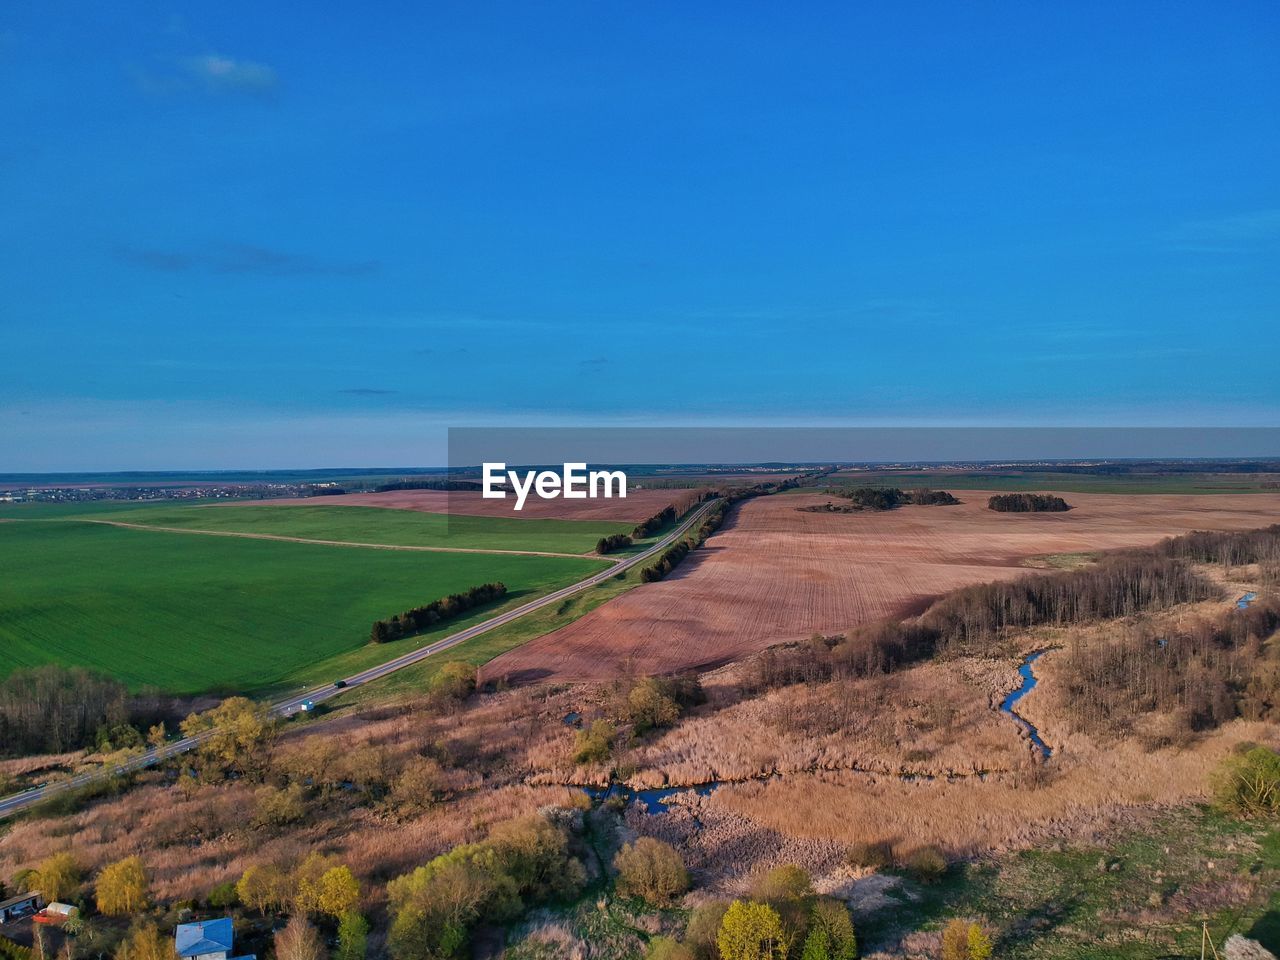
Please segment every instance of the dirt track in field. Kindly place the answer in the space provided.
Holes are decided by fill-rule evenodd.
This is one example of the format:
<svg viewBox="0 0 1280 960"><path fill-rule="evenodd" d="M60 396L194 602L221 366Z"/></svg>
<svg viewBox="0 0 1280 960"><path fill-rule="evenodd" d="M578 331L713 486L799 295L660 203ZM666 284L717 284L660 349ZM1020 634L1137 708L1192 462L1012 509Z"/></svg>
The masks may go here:
<svg viewBox="0 0 1280 960"><path fill-rule="evenodd" d="M558 557L574 559L590 558L607 560L616 563L618 558L601 557L593 553L578 554L543 551L453 547L418 545L401 545L320 539L262 533L161 526L99 519L78 519L74 521L145 531L274 541L329 546L415 552L434 552Z"/></svg>
<svg viewBox="0 0 1280 960"><path fill-rule="evenodd" d="M363 493L307 498L291 498L263 501L263 505L280 506L364 506L459 515L510 517L516 519L563 519L636 523L658 513L668 505L690 497L691 490L640 489L629 491L627 498L572 500L560 498L544 500L530 494L521 511L513 511L514 493L506 499L486 499L477 491L404 490L381 493Z"/></svg>
<svg viewBox="0 0 1280 960"><path fill-rule="evenodd" d="M785 640L803 638L816 631L839 632L861 623L922 609L932 597L962 586L1028 574L1024 561L1034 556L1149 545L1164 537L1196 529L1250 529L1280 522L1280 494L1190 496L1071 494L1065 498L1076 508L1063 514L1011 514L991 512L985 505L990 492L959 491L960 506L903 507L895 511L836 514L801 512L798 507L827 502L827 495L778 495L749 500L736 509L722 529L665 581L638 587L563 628L500 656L483 669L486 678L507 677L517 682L544 679L602 679L628 672L650 674L717 665Z"/></svg>

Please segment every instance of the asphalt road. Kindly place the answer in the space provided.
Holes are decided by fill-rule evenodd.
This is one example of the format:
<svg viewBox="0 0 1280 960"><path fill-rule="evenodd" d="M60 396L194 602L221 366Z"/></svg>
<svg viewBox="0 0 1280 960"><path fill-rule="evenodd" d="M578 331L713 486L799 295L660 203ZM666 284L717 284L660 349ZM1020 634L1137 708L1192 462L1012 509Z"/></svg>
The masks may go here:
<svg viewBox="0 0 1280 960"><path fill-rule="evenodd" d="M335 683L324 685L271 705L272 716L287 717L299 712L304 703L317 704L341 694L345 690L381 678L565 598L608 580L660 553L696 525L720 501L712 500L701 506L673 531L644 552L624 560L577 583L548 594L428 645L346 678L342 687ZM99 780L147 768L165 759L193 750L208 734L171 742L158 750L150 750L114 767L92 771L0 799L0 818L30 807L60 792L84 786Z"/></svg>

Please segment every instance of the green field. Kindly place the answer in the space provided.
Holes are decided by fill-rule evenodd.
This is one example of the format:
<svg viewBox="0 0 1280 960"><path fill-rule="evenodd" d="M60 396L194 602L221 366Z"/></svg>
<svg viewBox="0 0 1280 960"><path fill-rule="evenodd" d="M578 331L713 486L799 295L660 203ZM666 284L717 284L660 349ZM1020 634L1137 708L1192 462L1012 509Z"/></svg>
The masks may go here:
<svg viewBox="0 0 1280 960"><path fill-rule="evenodd" d="M85 666L119 677L133 688L152 686L179 693L213 690L276 691L302 674L327 676L329 659L354 651L376 663L393 655L391 648L365 648L371 621L487 581L503 580L512 592L502 606L517 604L602 569L603 561L552 557L383 550L136 530L62 519L0 523L0 677L19 667L51 662ZM494 608L471 615L474 620L491 614ZM403 640L406 649L426 641ZM469 621L450 623L447 633Z"/></svg>
<svg viewBox="0 0 1280 960"><path fill-rule="evenodd" d="M64 518L82 517L164 527L246 533L307 539L407 546L435 546L466 549L517 550L583 554L593 551L597 539L610 534L629 532L633 525L628 523L496 517L461 516L357 506L310 505L281 507L268 504L176 504L171 501L147 504L106 502L80 504L12 506L0 516Z"/></svg>
<svg viewBox="0 0 1280 960"><path fill-rule="evenodd" d="M1171 494L1280 493L1280 487L1267 488L1263 484L1280 482L1280 478L1270 474L1141 474L1111 475L1024 471L968 471L956 470L886 471L870 470L841 472L822 479L817 486L894 486L903 488L922 487L944 490L1042 491L1060 493Z"/></svg>

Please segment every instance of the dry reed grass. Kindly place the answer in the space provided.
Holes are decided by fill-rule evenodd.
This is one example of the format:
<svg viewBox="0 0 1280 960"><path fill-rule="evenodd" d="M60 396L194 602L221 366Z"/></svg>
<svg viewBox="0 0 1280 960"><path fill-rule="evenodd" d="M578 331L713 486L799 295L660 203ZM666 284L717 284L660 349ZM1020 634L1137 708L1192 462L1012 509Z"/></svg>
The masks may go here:
<svg viewBox="0 0 1280 960"><path fill-rule="evenodd" d="M890 675L782 689L689 719L626 757L639 770L627 782L636 787L697 784L718 780L741 780L803 771L851 769L898 775L967 776L986 771L1014 770L1025 761L1029 750L1016 725L990 708L1003 694L1019 685L1011 664L992 660L965 660L945 664L931 663Z"/></svg>

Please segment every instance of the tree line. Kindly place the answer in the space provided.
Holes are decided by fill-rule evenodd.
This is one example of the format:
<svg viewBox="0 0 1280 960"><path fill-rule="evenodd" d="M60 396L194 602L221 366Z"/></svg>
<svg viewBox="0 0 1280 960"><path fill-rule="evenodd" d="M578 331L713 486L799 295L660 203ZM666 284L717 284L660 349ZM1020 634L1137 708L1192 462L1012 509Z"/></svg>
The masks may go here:
<svg viewBox="0 0 1280 960"><path fill-rule="evenodd" d="M0 743L5 753L62 752L90 745L99 727L126 723L129 718L126 687L117 680L79 668L48 665L16 671L0 683Z"/></svg>
<svg viewBox="0 0 1280 960"><path fill-rule="evenodd" d="M708 515L694 532L665 551L659 561L641 570L641 577L644 582L655 582L664 578L694 549L701 545L723 522L730 505L755 497L769 495L798 487L803 481L824 475L829 469L791 478L778 482L761 482L748 487L738 487L723 491L709 490L700 495L699 502L718 497L721 501ZM675 518L674 508L667 507ZM644 523L649 523L664 512Z"/></svg>
<svg viewBox="0 0 1280 960"><path fill-rule="evenodd" d="M654 564L644 567L641 571L641 580L646 583L659 581L675 569L691 551L702 544L723 522L727 509L727 502L721 501L703 520L701 524L690 534L666 550Z"/></svg>
<svg viewBox="0 0 1280 960"><path fill-rule="evenodd" d="M435 479L425 479L421 480L402 480L388 482L376 485L372 491L377 493L414 490L459 491L478 491L482 489L482 485L479 481L469 480Z"/></svg>
<svg viewBox="0 0 1280 960"><path fill-rule="evenodd" d="M1005 653L1005 642L1012 631L1040 625L1061 626L1127 616L1220 596L1220 589L1182 562L1149 550L1108 558L1089 568L963 588L943 596L916 618L863 625L837 637L816 635L807 642L771 648L756 658L747 686L760 689L886 673L933 656L994 655Z"/></svg>
<svg viewBox="0 0 1280 960"><path fill-rule="evenodd" d="M371 643L384 643L400 639L457 616L475 607L500 598L506 594L507 588L503 582L493 582L473 587L462 593L456 593L385 619L374 621L371 630Z"/></svg>
<svg viewBox="0 0 1280 960"><path fill-rule="evenodd" d="M1072 508L1063 498L1049 494L1023 493L1009 493L992 496L988 502L989 509L999 512L1065 512Z"/></svg>
<svg viewBox="0 0 1280 960"><path fill-rule="evenodd" d="M631 536L624 534L613 534L601 538L597 541L596 548L596 552L603 555L632 546L633 541Z"/></svg>
<svg viewBox="0 0 1280 960"><path fill-rule="evenodd" d="M674 521L678 517L674 505L668 505L657 513L636 525L631 534L633 539L646 539Z"/></svg>
<svg viewBox="0 0 1280 960"><path fill-rule="evenodd" d="M1218 617L1185 620L1161 629L1146 620L1118 625L1119 634L1105 643L1072 642L1058 659L1061 681L1055 693L1072 726L1090 733L1125 734L1137 731L1158 745L1216 727L1238 717L1273 722L1280 719L1280 651L1267 641L1280 629L1280 602L1265 599L1245 609L1232 609ZM1169 715L1173 724L1146 730L1139 726L1145 715L1158 712Z"/></svg>
<svg viewBox="0 0 1280 960"><path fill-rule="evenodd" d="M1026 576L1013 581L977 585L956 590L933 603L919 619L937 636L938 645L946 651L969 654L993 654L1009 631L1040 625L1062 626L1091 621L1111 619L1220 596L1220 589L1184 563L1147 552L1110 557L1084 569L1042 576Z"/></svg>
<svg viewBox="0 0 1280 960"><path fill-rule="evenodd" d="M1228 574L1234 566L1257 564L1264 587L1273 586L1280 580L1280 524L1254 530L1230 532L1213 532L1197 531L1163 541L1156 549L1163 555L1201 563L1220 563Z"/></svg>
<svg viewBox="0 0 1280 960"><path fill-rule="evenodd" d="M172 701L150 690L132 696L119 680L82 668L50 664L17 670L0 682L0 756L63 752L86 748L109 750L142 745L142 729L169 718Z"/></svg>

